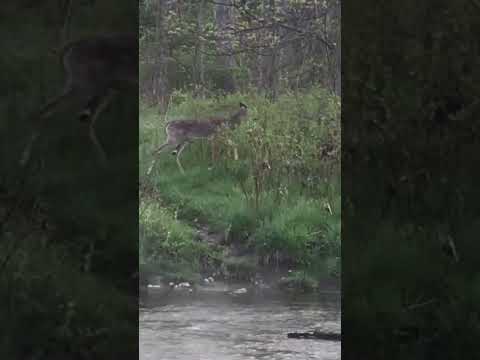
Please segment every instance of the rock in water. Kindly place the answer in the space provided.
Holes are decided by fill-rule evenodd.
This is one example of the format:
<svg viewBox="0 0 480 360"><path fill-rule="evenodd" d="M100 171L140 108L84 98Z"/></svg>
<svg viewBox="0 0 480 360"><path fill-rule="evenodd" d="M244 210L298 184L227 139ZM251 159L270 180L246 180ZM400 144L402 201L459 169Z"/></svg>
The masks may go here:
<svg viewBox="0 0 480 360"><path fill-rule="evenodd" d="M162 288L162 286L158 284L148 284L148 288Z"/></svg>
<svg viewBox="0 0 480 360"><path fill-rule="evenodd" d="M236 295L243 294L247 293L247 289L245 288L241 288L239 289L238 289L232 292L232 294Z"/></svg>

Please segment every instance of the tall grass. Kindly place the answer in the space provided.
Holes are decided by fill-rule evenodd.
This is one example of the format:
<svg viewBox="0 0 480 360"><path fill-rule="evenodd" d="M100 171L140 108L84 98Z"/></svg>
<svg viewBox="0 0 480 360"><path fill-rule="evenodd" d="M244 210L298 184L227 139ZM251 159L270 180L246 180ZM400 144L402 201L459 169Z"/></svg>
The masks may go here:
<svg viewBox="0 0 480 360"><path fill-rule="evenodd" d="M141 271L146 274L151 273L162 273L165 279L172 280L194 280L200 272L216 260L218 254L204 243L197 241L196 231L189 225L177 219L176 211L150 198L141 202L139 211L141 220L139 231L140 242L139 247L139 262Z"/></svg>
<svg viewBox="0 0 480 360"><path fill-rule="evenodd" d="M339 101L320 88L304 94L287 94L274 103L256 94L236 94L221 98L196 99L185 93L174 93L166 109L148 108L144 106L140 109L140 182L158 190L164 203L174 207L179 217L192 221L205 222L218 231L225 231L227 243L239 245L256 254L264 265L293 265L320 274L338 275L340 270L340 187L339 152L340 148ZM151 152L165 140L164 126L168 120L182 118L205 118L213 115L228 114L236 110L240 101L249 106L248 120L235 130L222 133L214 139L221 151L219 159L213 164L210 155L210 144L205 139L189 145L181 156L186 172L185 176L180 173L172 155L167 151L160 154L152 173L146 176L146 171L153 159ZM162 217L162 205L140 216L141 226L148 224L152 216ZM170 235L177 233L178 225L164 218L163 226ZM159 235L157 249L163 249L172 240ZM229 143L233 142L238 148L239 160L234 160ZM194 235L185 230L178 242L183 243ZM147 194L141 197L142 210L150 200ZM144 244L149 243L148 236L141 234L140 241Z"/></svg>

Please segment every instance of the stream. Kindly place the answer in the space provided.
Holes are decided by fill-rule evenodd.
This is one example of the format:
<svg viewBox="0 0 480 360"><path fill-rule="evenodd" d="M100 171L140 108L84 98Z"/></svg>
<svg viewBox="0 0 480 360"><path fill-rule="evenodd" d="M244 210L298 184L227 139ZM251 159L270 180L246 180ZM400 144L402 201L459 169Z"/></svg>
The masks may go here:
<svg viewBox="0 0 480 360"><path fill-rule="evenodd" d="M140 360L245 360L249 359L282 360L305 360L309 359L332 360L341 359L341 343L332 341L293 339L287 339L287 333L310 331L317 327L340 332L340 291L329 291L312 296L288 296L284 294L256 295L249 293L242 295L232 295L227 287L219 285L212 289L185 294L159 293L152 292L141 299L140 314Z"/></svg>

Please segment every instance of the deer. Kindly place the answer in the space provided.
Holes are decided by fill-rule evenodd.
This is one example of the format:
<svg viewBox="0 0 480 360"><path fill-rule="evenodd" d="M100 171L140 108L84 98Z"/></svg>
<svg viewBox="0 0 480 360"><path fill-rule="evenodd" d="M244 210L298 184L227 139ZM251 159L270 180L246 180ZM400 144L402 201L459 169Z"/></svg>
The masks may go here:
<svg viewBox="0 0 480 360"><path fill-rule="evenodd" d="M138 40L136 35L126 34L102 34L69 42L56 51L62 62L65 75L63 90L56 96L50 99L39 111L34 124L35 129L24 151L20 162L22 166L26 164L30 158L33 145L40 135L40 128L45 125L45 121L60 109L61 105L75 99L81 103L81 109L76 116L78 120L89 124L89 137L99 155L102 164L107 164L107 158L105 152L96 135L95 125L98 118L111 102L116 94L127 89L138 89Z"/></svg>
<svg viewBox="0 0 480 360"><path fill-rule="evenodd" d="M222 129L234 129L242 123L247 118L247 107L244 103L240 103L240 108L233 114L226 118L217 117L204 120L193 119L183 120L174 120L167 123L165 127L166 141L155 150L152 154L154 158L147 172L147 176L151 173L156 161L156 156L169 146L175 147L171 154L176 156L176 162L181 173L186 174L180 160L180 156L187 145L196 139L210 139Z"/></svg>

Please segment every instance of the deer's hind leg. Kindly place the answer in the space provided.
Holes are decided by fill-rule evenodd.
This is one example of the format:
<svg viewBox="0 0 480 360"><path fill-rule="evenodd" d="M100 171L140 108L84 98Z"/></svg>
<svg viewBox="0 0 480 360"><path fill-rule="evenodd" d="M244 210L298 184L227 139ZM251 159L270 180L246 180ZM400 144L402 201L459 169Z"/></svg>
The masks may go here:
<svg viewBox="0 0 480 360"><path fill-rule="evenodd" d="M49 100L42 108L39 112L38 115L39 118L42 119L48 118L50 116L56 111L61 103L68 98L74 96L78 92L70 80L68 79L65 84L62 92L55 97Z"/></svg>
<svg viewBox="0 0 480 360"><path fill-rule="evenodd" d="M185 147L188 142L189 141L184 141L186 142L182 142L177 145L176 146L174 150L172 151L172 155L178 155L180 151L182 151L184 147Z"/></svg>
<svg viewBox="0 0 480 360"><path fill-rule="evenodd" d="M21 167L25 166L30 159L32 150L35 142L36 142L40 135L40 128L43 124L43 122L57 110L59 105L66 99L74 95L75 90L70 81L67 81L61 93L55 97L49 100L39 111L37 115L38 119L42 121L42 123L36 122L34 125L34 129L31 136L26 145L23 151L20 163Z"/></svg>
<svg viewBox="0 0 480 360"><path fill-rule="evenodd" d="M107 163L107 158L105 152L96 135L95 126L96 121L100 115L110 103L115 93L113 91L109 91L104 97L98 98L94 101L98 102L94 109L90 119L89 132L90 138L96 149L99 155L101 163L104 165Z"/></svg>
<svg viewBox="0 0 480 360"><path fill-rule="evenodd" d="M165 150L163 149L169 145L173 145L170 143L171 142L167 140L166 142L161 145L155 150L154 149L153 155L158 155L161 151Z"/></svg>
<svg viewBox="0 0 480 360"><path fill-rule="evenodd" d="M211 151L211 155L210 164L209 170L212 170L215 165L218 161L220 157L220 149L219 138L215 136L214 136L210 138Z"/></svg>
<svg viewBox="0 0 480 360"><path fill-rule="evenodd" d="M178 145L177 144L176 151L177 151L176 156L176 161L180 171L182 174L186 174L185 173L180 161L180 156L183 151L188 144L190 142L186 141L182 143Z"/></svg>
<svg viewBox="0 0 480 360"><path fill-rule="evenodd" d="M147 175L150 175L156 162L156 155L157 155L161 152L168 146L173 144L170 138L167 135L167 139L166 142L161 145L155 150L153 151L152 155L154 156L150 166L149 167L147 171Z"/></svg>
<svg viewBox="0 0 480 360"><path fill-rule="evenodd" d="M79 112L77 117L80 122L87 122L91 119L93 114L98 108L101 104L103 99L102 96L95 95L90 98L87 103L85 107Z"/></svg>

